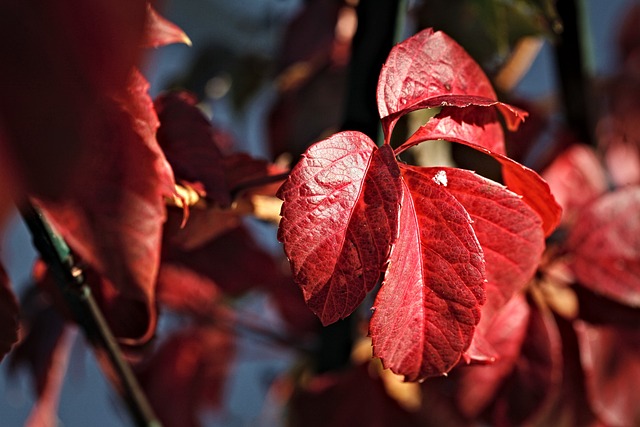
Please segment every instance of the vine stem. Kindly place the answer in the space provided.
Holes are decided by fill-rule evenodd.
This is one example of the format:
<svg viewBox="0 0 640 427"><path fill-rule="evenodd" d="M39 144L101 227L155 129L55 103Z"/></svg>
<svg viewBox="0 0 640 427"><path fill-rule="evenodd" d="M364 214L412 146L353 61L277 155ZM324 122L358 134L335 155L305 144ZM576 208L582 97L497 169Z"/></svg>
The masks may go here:
<svg viewBox="0 0 640 427"><path fill-rule="evenodd" d="M356 10L358 22L352 45L352 50L347 79L347 90L341 130L356 130L365 134L380 145L383 141L376 99L377 84L381 69L393 45L399 41L403 32L402 26L407 4L406 0L365 0L359 2ZM356 316L352 314L346 318L321 329L318 348L315 356L316 364L316 372L320 373L339 370L349 365L354 341L354 331L356 327Z"/></svg>
<svg viewBox="0 0 640 427"><path fill-rule="evenodd" d="M561 86L562 101L568 125L578 139L594 147L595 141L591 125L592 121L590 117L587 78L585 74L584 58L580 36L581 32L579 15L580 11L578 0L561 0L556 3L557 10L562 23L562 27L555 46L556 66Z"/></svg>
<svg viewBox="0 0 640 427"><path fill-rule="evenodd" d="M75 264L70 250L65 241L54 231L40 211L27 200L17 205L21 215L31 234L33 243L43 260L48 266L63 297L73 316L76 323L80 326L89 342L99 356L104 354L114 377L114 386L123 393L123 398L136 425L142 427L161 427L161 423L156 417L128 363L126 362L117 342L95 300L80 268Z"/></svg>

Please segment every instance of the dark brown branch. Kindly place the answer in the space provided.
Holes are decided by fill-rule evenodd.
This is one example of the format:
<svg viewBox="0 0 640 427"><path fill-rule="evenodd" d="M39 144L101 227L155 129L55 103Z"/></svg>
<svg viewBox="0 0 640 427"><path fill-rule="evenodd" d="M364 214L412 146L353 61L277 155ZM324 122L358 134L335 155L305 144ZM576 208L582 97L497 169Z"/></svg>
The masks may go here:
<svg viewBox="0 0 640 427"><path fill-rule="evenodd" d="M578 140L587 144L594 145L593 129L590 125L589 101L587 79L585 74L582 47L580 40L580 23L578 17L579 11L575 0L559 0L556 4L557 10L562 23L555 46L556 66L560 82L562 101L568 126Z"/></svg>

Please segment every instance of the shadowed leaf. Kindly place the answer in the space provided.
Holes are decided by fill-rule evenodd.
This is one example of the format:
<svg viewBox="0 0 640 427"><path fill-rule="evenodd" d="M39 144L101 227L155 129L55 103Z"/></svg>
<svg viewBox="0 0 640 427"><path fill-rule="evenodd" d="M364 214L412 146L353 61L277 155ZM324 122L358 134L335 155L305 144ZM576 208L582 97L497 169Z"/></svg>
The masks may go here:
<svg viewBox="0 0 640 427"><path fill-rule="evenodd" d="M579 282L589 289L621 303L636 307L640 307L640 214L640 186L624 188L601 197L585 209L577 219L566 244L572 255L571 266Z"/></svg>
<svg viewBox="0 0 640 427"><path fill-rule="evenodd" d="M216 142L218 136L216 131L209 121L196 106L197 101L193 95L186 92L172 92L159 96L155 101L155 105L161 124L158 130L158 141L179 180L202 183L207 197L222 206L226 207L230 205L231 201L223 167L223 156Z"/></svg>
<svg viewBox="0 0 640 427"><path fill-rule="evenodd" d="M635 328L624 328L601 325L597 326L581 321L577 321L575 327L580 347L580 356L585 375L588 398L594 411L603 422L611 426L625 426L638 425L640 421L640 409L637 404L637 386L640 379L640 328L638 323Z"/></svg>
<svg viewBox="0 0 640 427"><path fill-rule="evenodd" d="M201 425L199 416L205 408L217 408L222 403L224 383L227 377L235 350L232 336L216 329L191 327L181 331L168 338L145 366L141 368L138 374L140 382L156 413L166 427L197 427Z"/></svg>
<svg viewBox="0 0 640 427"><path fill-rule="evenodd" d="M323 427L329 425L336 427L348 427L362 425L373 427L384 427L394 425L409 427L421 425L418 421L416 416L405 410L393 399L388 395L380 378L368 369L368 364L352 367L348 372L343 372L315 377L302 389L293 396L291 404L291 427Z"/></svg>

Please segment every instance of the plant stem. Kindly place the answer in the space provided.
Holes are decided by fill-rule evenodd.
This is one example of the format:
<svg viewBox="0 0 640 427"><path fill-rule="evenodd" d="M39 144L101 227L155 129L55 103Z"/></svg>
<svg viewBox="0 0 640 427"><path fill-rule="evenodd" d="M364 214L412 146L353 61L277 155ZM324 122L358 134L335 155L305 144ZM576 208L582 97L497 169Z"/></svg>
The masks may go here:
<svg viewBox="0 0 640 427"><path fill-rule="evenodd" d="M353 39L352 52L347 83L348 90L342 130L357 130L363 132L375 141L380 139L380 117L377 109L376 94L378 78L382 67L394 43L398 42L402 31L398 26L404 22L399 16L406 7L406 0L366 0L359 3L357 8L358 26Z"/></svg>
<svg viewBox="0 0 640 427"><path fill-rule="evenodd" d="M63 239L50 226L40 211L29 202L26 201L18 205L21 215L31 233L34 245L43 260L48 266L76 322L81 328L95 351L106 355L110 368L120 383L114 385L123 393L125 402L136 425L148 427L160 427L161 423L154 414L131 369L125 360L120 349L85 280L81 269L75 265L69 248Z"/></svg>
<svg viewBox="0 0 640 427"><path fill-rule="evenodd" d="M586 78L582 48L580 41L580 23L578 17L579 10L575 0L559 0L556 4L558 14L562 22L562 29L555 44L556 64L561 86L562 103L564 108L568 126L577 138L582 142L590 145L594 145L593 131L590 125L588 106L589 102L587 82Z"/></svg>
<svg viewBox="0 0 640 427"><path fill-rule="evenodd" d="M406 0L365 0L358 3L357 10L358 26L353 41L347 81L347 96L342 130L356 130L364 133L375 141L382 142L382 134L376 100L377 83L382 66L402 30L397 27L403 23L399 15L404 13ZM354 314L345 319L323 328L320 335L320 342L316 356L316 371L320 373L339 370L349 365L353 342Z"/></svg>

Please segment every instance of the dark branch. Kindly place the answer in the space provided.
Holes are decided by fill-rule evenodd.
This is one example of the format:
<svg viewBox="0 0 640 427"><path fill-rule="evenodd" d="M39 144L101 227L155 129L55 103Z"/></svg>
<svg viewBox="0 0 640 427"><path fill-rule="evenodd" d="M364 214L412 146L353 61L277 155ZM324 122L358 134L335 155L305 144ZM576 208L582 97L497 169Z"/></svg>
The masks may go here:
<svg viewBox="0 0 640 427"><path fill-rule="evenodd" d="M89 287L86 283L81 269L75 265L70 250L62 238L52 230L41 212L29 202L25 201L19 205L21 215L31 233L34 246L50 270L62 295L77 323L96 352L106 355L111 369L119 381L115 386L123 393L125 401L137 426L154 427L160 427L161 424L154 414L131 369L124 359L120 349L93 296Z"/></svg>

